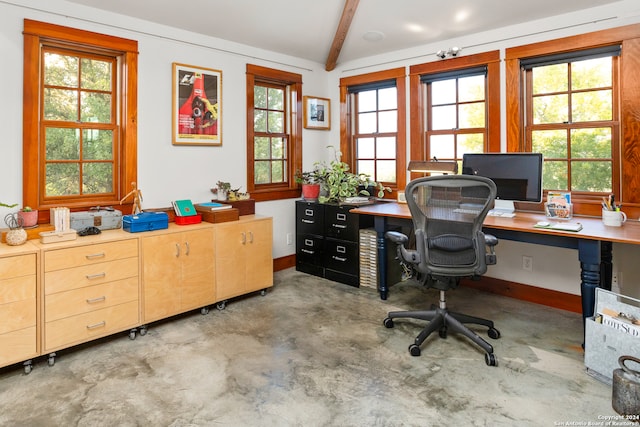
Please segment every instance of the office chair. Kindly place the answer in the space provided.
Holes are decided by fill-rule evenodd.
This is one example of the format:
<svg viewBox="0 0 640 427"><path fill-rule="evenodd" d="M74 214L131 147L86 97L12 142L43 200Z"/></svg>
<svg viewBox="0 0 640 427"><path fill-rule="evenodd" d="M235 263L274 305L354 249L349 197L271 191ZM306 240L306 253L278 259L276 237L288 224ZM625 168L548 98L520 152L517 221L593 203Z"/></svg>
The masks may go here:
<svg viewBox="0 0 640 427"><path fill-rule="evenodd" d="M445 292L457 287L461 278L468 277L475 278L485 273L488 265L497 263L494 248L498 241L495 237L482 233L482 224L496 196L496 187L493 181L487 178L470 175L445 175L420 178L410 181L405 190L406 200L412 216L415 238L415 249L408 248L409 236L397 231L387 231L385 237L397 244L397 255L405 270L410 271L413 279L426 286L440 290L439 306L433 305L430 310L389 312L383 323L386 328L393 328L395 318L410 318L430 321L410 346L409 351L412 356L420 356L420 347L429 335L437 330L441 338L446 338L448 331L459 333L467 337L485 351L485 360L488 366L497 366L497 361L490 344L463 324L467 323L488 326L488 336L493 339L499 338L500 334L492 321L449 311L446 306Z"/></svg>

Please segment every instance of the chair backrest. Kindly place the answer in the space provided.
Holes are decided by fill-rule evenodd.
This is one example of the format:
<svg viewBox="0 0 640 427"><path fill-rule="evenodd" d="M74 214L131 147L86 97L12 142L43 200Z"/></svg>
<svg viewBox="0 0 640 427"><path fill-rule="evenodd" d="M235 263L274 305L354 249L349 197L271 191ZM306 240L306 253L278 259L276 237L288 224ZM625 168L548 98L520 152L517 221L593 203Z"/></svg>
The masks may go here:
<svg viewBox="0 0 640 427"><path fill-rule="evenodd" d="M493 206L496 195L496 187L494 182L488 178L470 175L445 175L420 178L410 181L404 190L413 221L416 243L416 249L420 254L420 261L415 266L419 272L435 277L465 277L484 274L487 269L485 239L482 229L483 222L488 212Z"/></svg>

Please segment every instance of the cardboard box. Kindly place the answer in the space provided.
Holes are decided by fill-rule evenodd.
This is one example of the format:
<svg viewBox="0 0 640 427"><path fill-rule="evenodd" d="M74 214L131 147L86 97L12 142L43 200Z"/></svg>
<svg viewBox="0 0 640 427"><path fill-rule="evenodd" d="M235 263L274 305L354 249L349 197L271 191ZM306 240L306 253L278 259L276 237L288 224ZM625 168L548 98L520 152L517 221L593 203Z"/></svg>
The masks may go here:
<svg viewBox="0 0 640 427"><path fill-rule="evenodd" d="M245 200L228 201L212 200L212 201L226 204L230 204L234 208L238 209L240 215L248 215L255 214L255 199L247 199Z"/></svg>

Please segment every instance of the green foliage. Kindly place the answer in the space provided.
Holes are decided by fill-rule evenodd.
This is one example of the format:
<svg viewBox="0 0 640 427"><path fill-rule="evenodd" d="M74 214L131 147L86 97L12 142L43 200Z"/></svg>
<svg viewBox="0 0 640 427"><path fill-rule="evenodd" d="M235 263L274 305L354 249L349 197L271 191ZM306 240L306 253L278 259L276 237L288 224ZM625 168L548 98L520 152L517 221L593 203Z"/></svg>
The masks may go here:
<svg viewBox="0 0 640 427"><path fill-rule="evenodd" d="M13 208L17 206L18 206L17 202L16 204L6 204L2 202L0 202L0 207Z"/></svg>

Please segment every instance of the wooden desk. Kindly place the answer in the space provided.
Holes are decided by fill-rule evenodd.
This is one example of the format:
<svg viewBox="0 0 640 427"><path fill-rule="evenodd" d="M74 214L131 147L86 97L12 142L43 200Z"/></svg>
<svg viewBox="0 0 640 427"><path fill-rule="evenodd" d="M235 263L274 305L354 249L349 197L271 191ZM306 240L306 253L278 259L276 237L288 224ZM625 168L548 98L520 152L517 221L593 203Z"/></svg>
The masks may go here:
<svg viewBox="0 0 640 427"><path fill-rule="evenodd" d="M581 291L583 319L592 316L595 302L595 288L600 287L611 289L612 264L612 242L635 244L640 244L640 223L636 221L628 221L621 227L605 227L600 218L588 217L574 217L571 222L581 222L584 228L578 232L551 230L532 227L538 221L547 220L544 214L517 212L515 218L497 217L486 217L484 224L484 231L502 239L559 247L577 249L581 268ZM386 241L384 234L388 227L389 220L393 218L406 221L411 221L411 215L407 205L394 202L383 202L356 208L350 212L374 216L374 226L377 233L377 241L379 277L379 290L381 299L386 299L388 295L388 286L386 282Z"/></svg>

